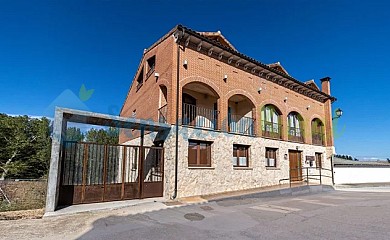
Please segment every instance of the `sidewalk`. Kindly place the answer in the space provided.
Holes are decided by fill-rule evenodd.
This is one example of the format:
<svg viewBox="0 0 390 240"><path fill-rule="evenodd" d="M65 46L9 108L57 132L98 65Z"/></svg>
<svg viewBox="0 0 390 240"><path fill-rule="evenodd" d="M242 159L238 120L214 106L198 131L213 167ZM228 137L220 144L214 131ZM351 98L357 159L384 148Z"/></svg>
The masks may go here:
<svg viewBox="0 0 390 240"><path fill-rule="evenodd" d="M284 184L266 187L256 188L246 190L234 191L208 195L196 196L181 198L174 200L166 200L163 198L158 198L138 199L123 201L117 201L100 203L84 204L69 206L54 212L46 213L44 217L67 215L89 212L109 211L119 209L126 209L131 210L134 214L141 213L148 210L149 206L156 210L164 209L168 207L181 206L204 203L211 201L216 201L224 199L251 197L273 197L287 195L295 195L320 192L333 190L332 186L322 185L308 185L302 181L298 183L293 183L290 188L290 184Z"/></svg>

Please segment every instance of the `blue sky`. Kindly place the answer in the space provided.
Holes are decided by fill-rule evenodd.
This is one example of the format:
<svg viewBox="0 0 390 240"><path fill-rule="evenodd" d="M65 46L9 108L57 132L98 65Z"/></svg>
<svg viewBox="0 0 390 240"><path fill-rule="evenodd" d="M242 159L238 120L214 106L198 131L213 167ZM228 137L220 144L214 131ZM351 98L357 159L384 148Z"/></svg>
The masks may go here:
<svg viewBox="0 0 390 240"><path fill-rule="evenodd" d="M344 109L344 115L337 123L339 131L336 141L336 148L338 153L360 156L390 157L390 110L388 97L390 88L387 71L390 60L390 19L388 15L389 4L385 1L301 1L169 1L67 1L17 1L0 1L0 112L12 114L43 115L48 114L48 108L58 96L69 90L77 96L82 84L95 91L90 99L82 103L84 108L103 113L118 114L134 75L144 48L146 48L179 23L198 31L220 31L239 51L264 63L280 61L290 74L301 81L313 79L317 81L324 76L332 76L332 94L339 99L332 107Z"/></svg>

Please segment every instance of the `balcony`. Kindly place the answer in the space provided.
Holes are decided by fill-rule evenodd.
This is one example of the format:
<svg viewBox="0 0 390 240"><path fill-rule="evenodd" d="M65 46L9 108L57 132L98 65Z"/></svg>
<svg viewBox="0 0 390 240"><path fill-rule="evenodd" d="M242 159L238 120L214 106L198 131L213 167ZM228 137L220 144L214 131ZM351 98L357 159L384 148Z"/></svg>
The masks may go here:
<svg viewBox="0 0 390 240"><path fill-rule="evenodd" d="M228 117L229 126L228 124L229 130L229 132L247 135L253 136L254 134L254 119L249 117L239 115L229 114Z"/></svg>
<svg viewBox="0 0 390 240"><path fill-rule="evenodd" d="M323 133L313 132L312 135L312 144L317 145L323 146L324 145L325 135Z"/></svg>
<svg viewBox="0 0 390 240"><path fill-rule="evenodd" d="M217 129L217 123L218 111L216 110L207 108L199 107L195 105L191 104L183 103L182 106L182 124L184 125L202 128L213 129Z"/></svg>
<svg viewBox="0 0 390 240"><path fill-rule="evenodd" d="M304 141L304 133L303 129L291 127L289 127L288 134L288 140L295 142L299 142L303 143Z"/></svg>
<svg viewBox="0 0 390 240"><path fill-rule="evenodd" d="M167 123L167 113L168 107L167 109L167 104L165 104L165 105L159 108L158 111L158 121L161 123Z"/></svg>
<svg viewBox="0 0 390 240"><path fill-rule="evenodd" d="M267 138L278 139L282 139L282 133L281 135L282 130L282 126L281 124L265 121L263 119L262 124L262 136Z"/></svg>

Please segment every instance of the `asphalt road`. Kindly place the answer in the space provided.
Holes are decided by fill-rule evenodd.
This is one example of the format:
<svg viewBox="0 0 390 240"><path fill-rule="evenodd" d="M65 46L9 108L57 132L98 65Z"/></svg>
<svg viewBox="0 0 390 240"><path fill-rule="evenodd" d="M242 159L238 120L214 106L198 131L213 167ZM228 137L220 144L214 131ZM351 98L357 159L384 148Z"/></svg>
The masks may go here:
<svg viewBox="0 0 390 240"><path fill-rule="evenodd" d="M316 239L390 239L390 192L372 191L366 187L362 193L356 188L351 191L334 191L311 195L290 196L267 198L253 198L247 197L240 199L219 201L187 206L179 206L172 208L167 208L161 203L150 203L139 206L107 211L93 212L31 220L0 221L0 239L26 239L30 240L37 239L41 240L52 239L112 239L116 240L127 239L197 239L299 239L311 240Z"/></svg>
<svg viewBox="0 0 390 240"><path fill-rule="evenodd" d="M292 197L258 199L250 198L214 202L198 205L179 207L129 216L112 216L96 220L91 230L82 235L79 239L170 239L299 239L390 239L390 192L354 192L334 191L334 192Z"/></svg>

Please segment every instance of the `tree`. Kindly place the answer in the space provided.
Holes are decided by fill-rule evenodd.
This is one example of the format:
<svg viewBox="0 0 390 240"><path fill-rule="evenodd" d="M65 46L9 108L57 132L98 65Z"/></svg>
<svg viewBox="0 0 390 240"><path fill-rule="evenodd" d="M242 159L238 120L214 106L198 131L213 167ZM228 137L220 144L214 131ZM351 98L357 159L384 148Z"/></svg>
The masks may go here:
<svg viewBox="0 0 390 240"><path fill-rule="evenodd" d="M14 117L4 114L0 114L0 179L9 178L38 178L44 176L47 172L49 163L51 142L50 135L50 121L46 118L36 119L38 118L30 118L26 116L18 116Z"/></svg>
<svg viewBox="0 0 390 240"><path fill-rule="evenodd" d="M390 158L387 158L388 163L390 163Z"/></svg>
<svg viewBox="0 0 390 240"><path fill-rule="evenodd" d="M119 140L119 129L111 127L110 126L107 130L103 129L99 129L91 128L86 134L86 141L88 142L92 142L102 144L118 144Z"/></svg>
<svg viewBox="0 0 390 240"><path fill-rule="evenodd" d="M81 132L80 128L72 127L68 127L66 131L66 141L74 141L79 142L84 140L84 133Z"/></svg>

